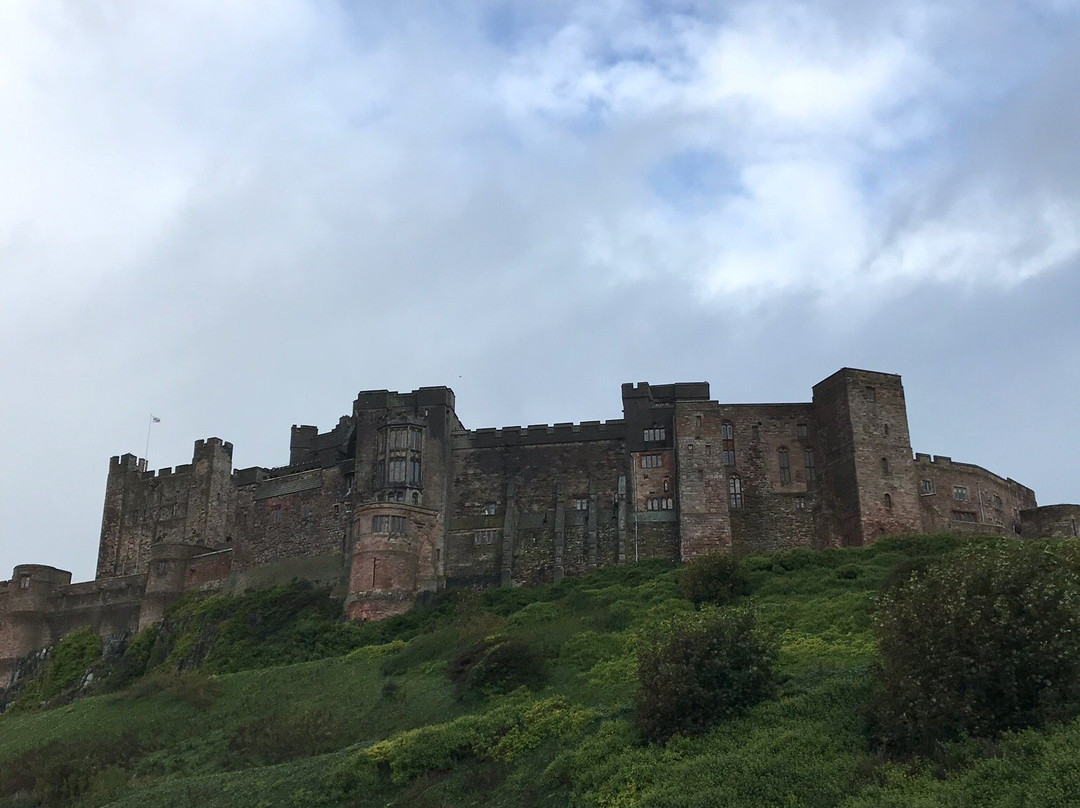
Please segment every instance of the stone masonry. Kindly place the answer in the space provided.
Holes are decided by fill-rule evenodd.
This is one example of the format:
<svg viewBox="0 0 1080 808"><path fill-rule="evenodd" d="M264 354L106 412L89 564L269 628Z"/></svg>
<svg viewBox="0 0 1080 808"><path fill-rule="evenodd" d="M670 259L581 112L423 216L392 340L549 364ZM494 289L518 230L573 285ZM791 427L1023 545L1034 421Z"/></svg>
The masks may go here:
<svg viewBox="0 0 1080 808"><path fill-rule="evenodd" d="M332 588L350 619L378 619L399 612L441 588L530 585L649 558L686 559L708 551L745 553L793 547L821 548L867 544L888 533L952 531L1024 535L1076 536L1080 505L1037 507L1034 492L1013 480L949 458L912 453L900 376L845 368L814 386L810 402L731 405L712 400L708 383L622 385L623 419L467 431L456 414L454 392L444 387L362 392L334 428L321 434L315 426L293 426L287 467L232 469L232 445L215 437L196 442L191 463L154 472L131 453L110 460L95 581L72 585L70 572L24 564L0 588L0 687L5 686L16 661L84 625L106 634L126 633L151 624L186 590L240 591L301 577Z"/></svg>

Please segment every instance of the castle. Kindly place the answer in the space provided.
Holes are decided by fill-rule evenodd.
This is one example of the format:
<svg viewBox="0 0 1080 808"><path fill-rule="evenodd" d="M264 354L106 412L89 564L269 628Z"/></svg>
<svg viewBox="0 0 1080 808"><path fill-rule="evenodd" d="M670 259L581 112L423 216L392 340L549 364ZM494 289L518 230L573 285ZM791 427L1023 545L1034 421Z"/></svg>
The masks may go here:
<svg viewBox="0 0 1080 808"><path fill-rule="evenodd" d="M456 415L454 392L443 386L406 392L364 391L331 431L293 425L287 467L232 469L232 445L217 438L196 441L191 463L154 472L131 453L110 461L95 581L71 584L71 573L42 565L20 565L0 588L0 687L6 686L17 661L82 626L104 635L128 633L154 623L181 594L192 589L235 591L303 578L333 587L351 620L377 619L406 610L421 596L444 587L510 586L555 581L602 566L653 558L686 559L710 549L743 553L793 547L819 548L869 544L882 534L949 530L1039 536L1078 536L1080 505L1037 506L1033 490L977 466L911 451L903 387L899 375L844 368L814 386L811 403L728 405L710 399L709 383L623 384L621 420L467 430Z"/></svg>

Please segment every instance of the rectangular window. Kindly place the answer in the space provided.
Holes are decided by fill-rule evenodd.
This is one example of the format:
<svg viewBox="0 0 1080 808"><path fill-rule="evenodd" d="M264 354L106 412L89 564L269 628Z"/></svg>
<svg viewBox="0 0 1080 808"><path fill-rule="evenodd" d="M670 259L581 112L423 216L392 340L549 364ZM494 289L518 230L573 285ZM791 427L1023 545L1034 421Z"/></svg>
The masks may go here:
<svg viewBox="0 0 1080 808"><path fill-rule="evenodd" d="M779 459L779 474L781 484L790 484L791 477L789 453L785 450L781 450L778 455Z"/></svg>
<svg viewBox="0 0 1080 808"><path fill-rule="evenodd" d="M574 501L574 509L578 511L584 511L588 510L588 499L583 497L581 498L576 498Z"/></svg>
<svg viewBox="0 0 1080 808"><path fill-rule="evenodd" d="M19 589L27 589L30 587L31 577L30 575L24 575L26 574L20 576L19 583Z"/></svg>
<svg viewBox="0 0 1080 808"><path fill-rule="evenodd" d="M961 511L955 510L951 512L952 521L973 523L976 522L976 513L969 511Z"/></svg>
<svg viewBox="0 0 1080 808"><path fill-rule="evenodd" d="M654 427L643 430L643 440L647 443L663 442L666 438L666 428Z"/></svg>
<svg viewBox="0 0 1080 808"><path fill-rule="evenodd" d="M662 455L656 454L652 454L650 455L642 455L641 462L641 466L644 468L650 468L661 467L663 464L663 460Z"/></svg>
<svg viewBox="0 0 1080 808"><path fill-rule="evenodd" d="M405 482L406 478L406 460L403 458L393 458L388 461L387 470L388 468L388 482L393 483L398 483Z"/></svg>
<svg viewBox="0 0 1080 808"><path fill-rule="evenodd" d="M404 516L394 516L382 515L372 517L372 531L375 533L402 533L406 532L406 520Z"/></svg>
<svg viewBox="0 0 1080 808"><path fill-rule="evenodd" d="M495 502L490 502L485 504L482 508L482 514L490 516L491 515L495 515L497 510L497 506Z"/></svg>
<svg viewBox="0 0 1080 808"><path fill-rule="evenodd" d="M935 490L933 481L929 479L921 479L920 490L921 494L934 494Z"/></svg>
<svg viewBox="0 0 1080 808"><path fill-rule="evenodd" d="M808 429L807 424L797 424L797 437L800 439L805 439L808 434Z"/></svg>
<svg viewBox="0 0 1080 808"><path fill-rule="evenodd" d="M497 529L486 529L484 530L478 530L474 532L474 545L491 545L497 543L499 532Z"/></svg>
<svg viewBox="0 0 1080 808"><path fill-rule="evenodd" d="M419 487L422 481L421 470L421 462L419 457L411 457L408 462L408 479L407 481L409 485Z"/></svg>
<svg viewBox="0 0 1080 808"><path fill-rule="evenodd" d="M816 479L816 461L814 452L811 448L804 450L804 460L806 475L806 479L807 483L813 483Z"/></svg>
<svg viewBox="0 0 1080 808"><path fill-rule="evenodd" d="M695 427L699 430L702 426L702 416L699 414L695 416Z"/></svg>
<svg viewBox="0 0 1080 808"><path fill-rule="evenodd" d="M968 488L961 486L953 486L953 497L956 502L964 502L968 501Z"/></svg>
<svg viewBox="0 0 1080 808"><path fill-rule="evenodd" d="M871 402L876 401L876 389L872 386L866 386L864 392L864 397L866 401Z"/></svg>
<svg viewBox="0 0 1080 808"><path fill-rule="evenodd" d="M399 449L403 449L407 448L408 440L408 430L404 429L394 429L389 432L388 448L392 450Z"/></svg>
<svg viewBox="0 0 1080 808"><path fill-rule="evenodd" d="M735 467L735 454L734 450L730 449L723 449L723 462L725 466L731 467Z"/></svg>

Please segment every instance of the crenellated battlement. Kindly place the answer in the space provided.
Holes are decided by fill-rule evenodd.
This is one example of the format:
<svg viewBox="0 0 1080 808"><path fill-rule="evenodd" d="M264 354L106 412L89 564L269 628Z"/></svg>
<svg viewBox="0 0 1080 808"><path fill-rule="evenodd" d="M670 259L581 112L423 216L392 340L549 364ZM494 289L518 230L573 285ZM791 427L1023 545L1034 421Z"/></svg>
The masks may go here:
<svg viewBox="0 0 1080 808"><path fill-rule="evenodd" d="M452 445L455 450L556 443L625 439L626 425L623 419L603 421L584 421L580 423L562 422L551 425L541 424L523 426L509 426L501 428L486 428L454 432Z"/></svg>
<svg viewBox="0 0 1080 808"><path fill-rule="evenodd" d="M686 400L710 400L710 386L708 382L690 382L656 385L652 385L648 382L623 383L621 387L623 401L634 399L645 399L656 402L670 402Z"/></svg>
<svg viewBox="0 0 1080 808"><path fill-rule="evenodd" d="M967 473L981 476L1000 485L1016 488L1029 493L1034 497L1034 491L1010 477L1003 477L979 465L955 461L950 456L932 455L925 453L915 453L914 460L917 468L926 468L947 470L954 469L959 472Z"/></svg>
<svg viewBox="0 0 1080 808"><path fill-rule="evenodd" d="M354 410L389 409L418 409L426 407L445 407L452 410L455 406L455 396L451 388L442 386L422 387L407 393L385 390L368 390L359 392L354 403Z"/></svg>

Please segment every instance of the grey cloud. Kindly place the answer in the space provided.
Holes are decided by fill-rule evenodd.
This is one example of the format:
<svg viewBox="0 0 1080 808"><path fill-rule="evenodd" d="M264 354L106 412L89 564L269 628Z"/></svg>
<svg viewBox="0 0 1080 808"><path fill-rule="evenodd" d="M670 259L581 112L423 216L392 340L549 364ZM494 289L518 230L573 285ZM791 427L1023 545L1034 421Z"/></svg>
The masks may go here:
<svg viewBox="0 0 1080 808"><path fill-rule="evenodd" d="M6 164L32 167L0 204L0 261L9 282L0 323L0 571L22 562L52 563L91 576L108 456L131 450L142 455L149 413L157 413L150 453L153 467L187 462L194 439L216 435L235 442L237 466L282 464L291 423L334 424L361 388L450 384L470 427L619 417L619 382L706 379L722 400L805 400L813 383L845 364L904 373L916 447L978 462L1034 486L1045 501L1077 498L1080 480L1053 425L1076 435L1077 263L1068 256L1028 278L923 274L883 277L843 266L838 256L893 225L889 245L903 245L930 223L969 226L961 200L984 183L1011 189L990 212L1003 217L1047 197L1075 198L1075 57L1065 51L1072 18L1058 14L1056 30L998 5L981 15L984 34L1031 52L1037 39L1061 61L1023 66L986 59L975 35L861 4L808 5L806 14L829 13L839 47L894 38L951 76L946 89L923 76L906 112L884 95L873 127L774 132L729 107L656 103L668 85L627 83L608 110L551 111L544 79L577 81L582 66L606 71L625 56L648 74L648 60L632 59L634 42L681 63L665 75L680 90L712 36L738 16L694 20L701 9L686 3L677 26L656 5L566 3L499 20L499 4L459 4L430 17L383 4L356 9L294 2L265 17L256 7L168 19L146 6L131 19L65 17L62 32L27 28L45 44L32 68L0 55L0 76L13 76L27 112ZM853 210L807 210L836 227L835 250L808 236L780 252L723 216L751 167L796 157L819 176L846 177ZM650 173L690 149L718 155L724 176L687 205L675 180L657 197ZM793 266L751 266L754 275L775 279L704 295L708 272L737 244ZM821 188L784 188L788 212L816 204ZM1013 245L1038 252L1048 231L1034 220ZM550 40L570 24L593 25L584 45ZM1012 88L986 99L981 82L993 79ZM773 224L779 214L764 197L759 221ZM26 76L49 76L47 93ZM589 15L617 26L609 36Z"/></svg>

